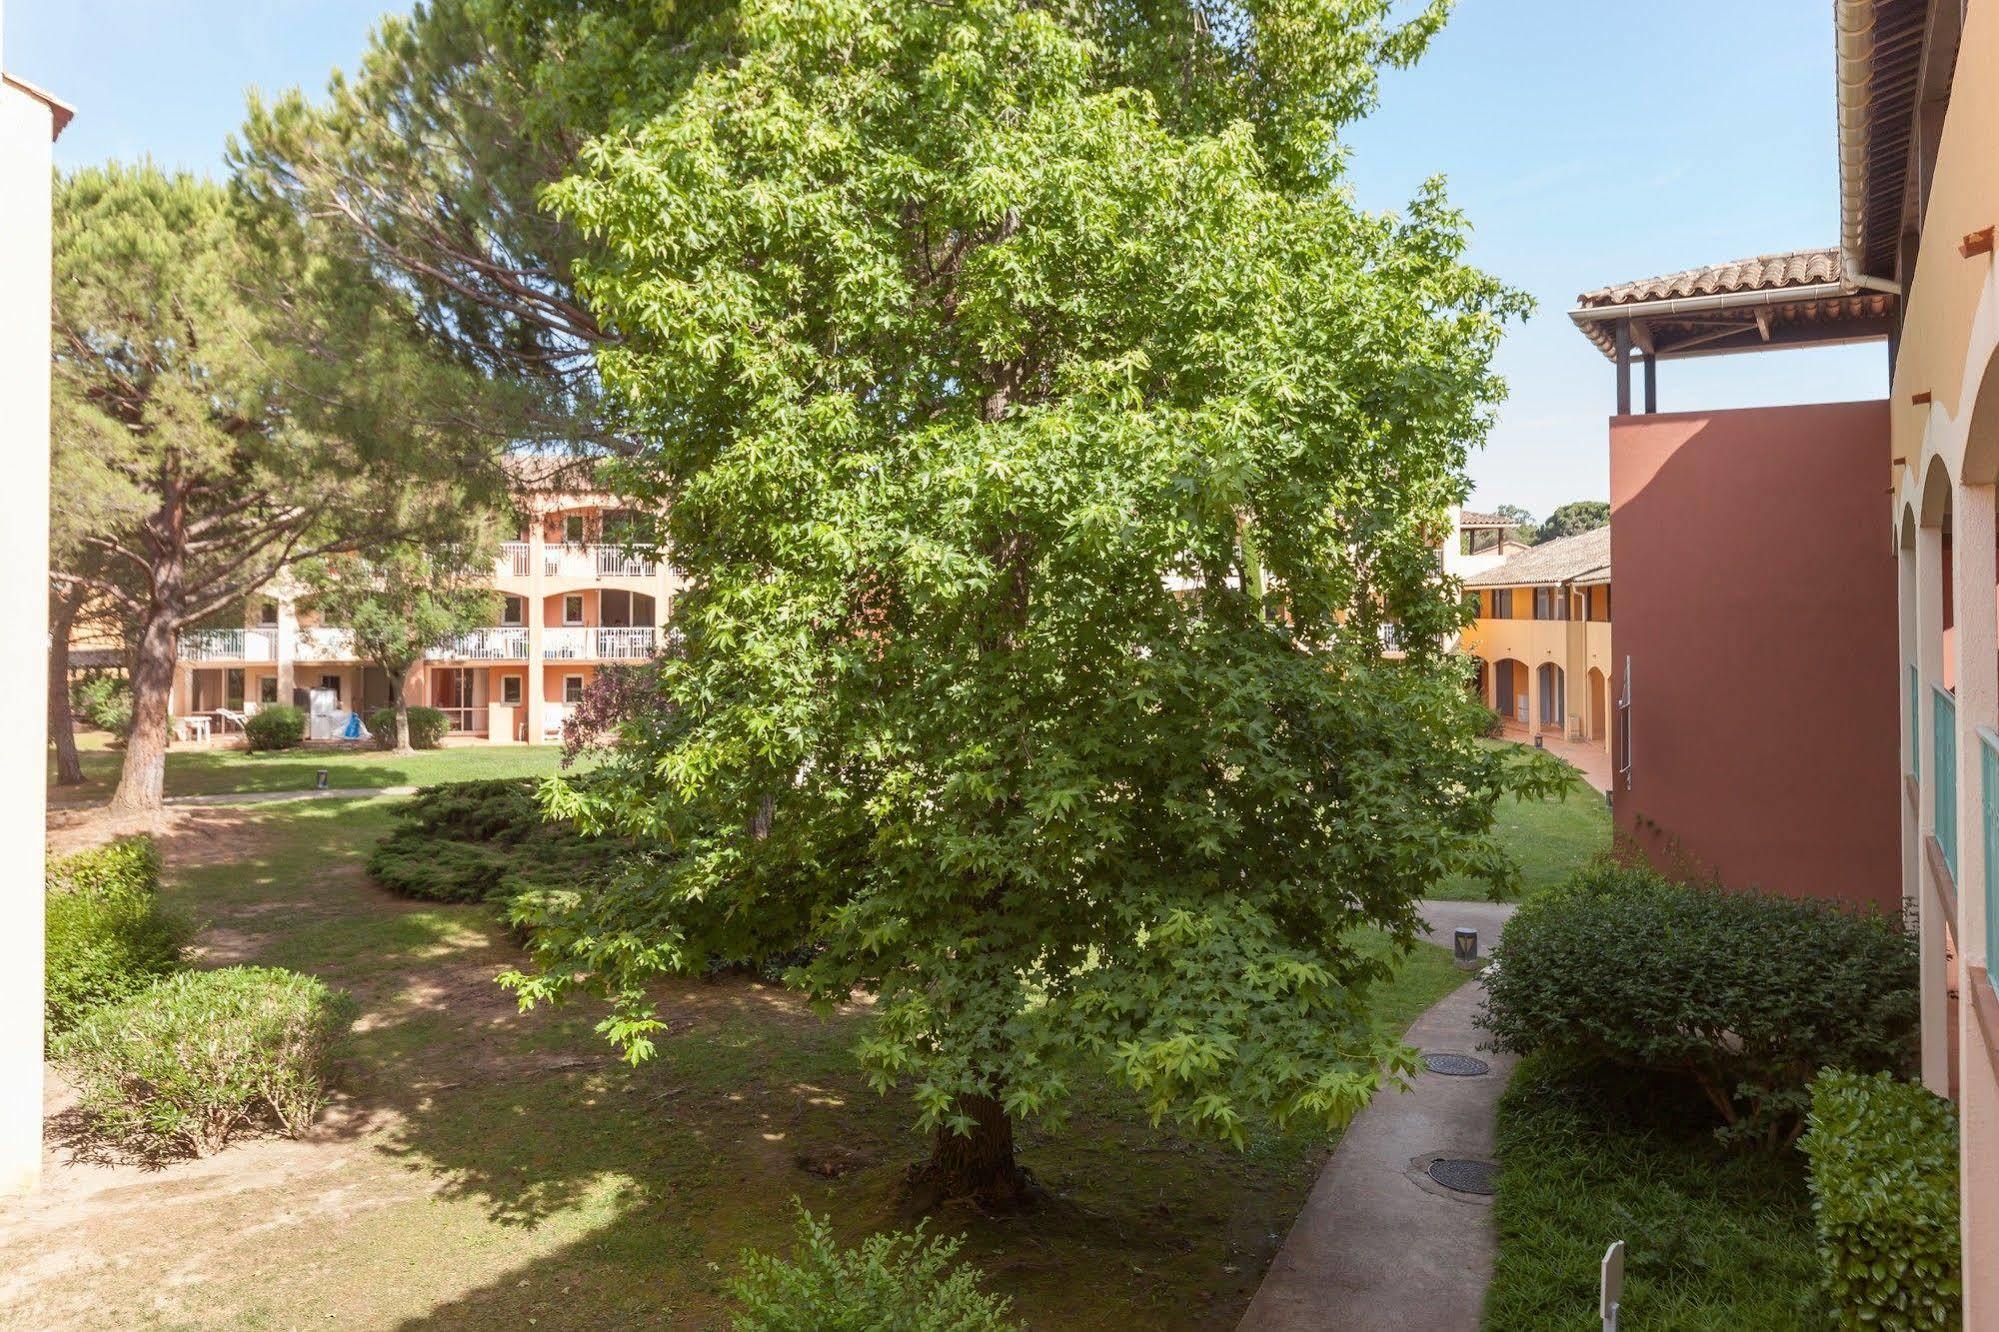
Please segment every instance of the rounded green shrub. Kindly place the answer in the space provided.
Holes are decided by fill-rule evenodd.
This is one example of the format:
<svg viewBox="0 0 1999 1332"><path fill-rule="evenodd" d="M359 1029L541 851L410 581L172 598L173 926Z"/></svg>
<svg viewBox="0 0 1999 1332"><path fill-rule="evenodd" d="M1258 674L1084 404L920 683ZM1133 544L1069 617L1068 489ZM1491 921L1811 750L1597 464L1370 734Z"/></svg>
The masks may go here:
<svg viewBox="0 0 1999 1332"><path fill-rule="evenodd" d="M437 749L450 728L449 720L443 711L429 707L414 706L407 709L411 745L417 749ZM393 708L380 708L369 714L366 724L378 749L393 749L396 737L395 712Z"/></svg>
<svg viewBox="0 0 1999 1332"><path fill-rule="evenodd" d="M132 706L129 682L122 677L94 672L77 681L71 694L73 712L91 725L122 737L130 729Z"/></svg>
<svg viewBox="0 0 1999 1332"><path fill-rule="evenodd" d="M576 885L602 873L624 845L614 839L584 836L571 823L546 819L536 794L536 779L489 779L429 786L399 806L397 826L372 849L368 863L369 874L392 891L419 899L454 902L501 901L539 884Z"/></svg>
<svg viewBox="0 0 1999 1332"><path fill-rule="evenodd" d="M1724 1139L1784 1149L1802 1132L1811 1081L1823 1066L1870 1073L1912 1070L1919 1046L1916 942L1892 918L1843 910L1829 903L1677 884L1653 872L1602 856L1562 887L1523 906L1506 927L1486 981L1489 1002L1481 1020L1499 1049L1577 1062L1599 1061L1691 1078L1718 1114Z"/></svg>
<svg viewBox="0 0 1999 1332"><path fill-rule="evenodd" d="M302 1135L325 1103L328 1071L337 1042L351 1024L354 1006L345 994L308 975L275 968L233 967L176 974L121 1002L98 1008L53 1044L53 1058L79 1092L79 1107L97 1136L124 1149L147 1156L210 1155L245 1131Z"/></svg>
<svg viewBox="0 0 1999 1332"><path fill-rule="evenodd" d="M249 748L254 751L282 750L298 747L304 740L307 722L306 713L298 707L282 704L265 704L247 721L246 732Z"/></svg>
<svg viewBox="0 0 1999 1332"><path fill-rule="evenodd" d="M914 1233L893 1232L870 1236L854 1249L836 1246L829 1226L800 1207L797 1244L788 1259L751 1251L744 1254L742 1273L727 1284L735 1310L731 1325L739 1332L1013 1332L1021 1325L1007 1317L1008 1301L982 1291L983 1274L969 1265L952 1266L960 1241L926 1236L921 1224Z"/></svg>
<svg viewBox="0 0 1999 1332"><path fill-rule="evenodd" d="M191 930L186 920L164 909L156 896L161 862L150 838L136 838L51 861L48 868L45 937L45 1020L51 1033L66 1032L94 1008L131 997L180 967Z"/></svg>
<svg viewBox="0 0 1999 1332"><path fill-rule="evenodd" d="M1918 1085L1888 1076L1827 1071L1813 1083L1809 1130L1800 1145L1809 1161L1809 1179L1820 1252L1832 1301L1842 1326L1897 1332L1961 1327L1962 1263L1959 1222L1959 1138L1955 1107Z"/></svg>

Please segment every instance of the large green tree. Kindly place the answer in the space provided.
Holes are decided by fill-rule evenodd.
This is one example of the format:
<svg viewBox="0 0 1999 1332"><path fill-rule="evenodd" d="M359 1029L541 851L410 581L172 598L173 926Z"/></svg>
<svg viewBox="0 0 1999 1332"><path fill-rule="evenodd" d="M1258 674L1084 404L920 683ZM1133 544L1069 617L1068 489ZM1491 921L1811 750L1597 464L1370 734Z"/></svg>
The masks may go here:
<svg viewBox="0 0 1999 1332"><path fill-rule="evenodd" d="M490 587L497 548L488 526L482 530L474 515L467 514L467 530L453 539L430 533L423 542L400 541L356 555L329 558L304 567L301 578L307 590L306 604L328 623L346 626L353 634L356 656L380 668L388 679L395 729L394 752L412 753L406 685L410 673L432 651L465 632L496 622L500 597Z"/></svg>
<svg viewBox="0 0 1999 1332"><path fill-rule="evenodd" d="M1014 1122L1058 1115L1081 1067L1107 1069L1159 1116L1239 1142L1250 1117L1338 1125L1411 1067L1409 1051L1368 1024L1366 992L1391 964L1359 943L1366 926L1412 940L1417 895L1444 872L1509 873L1486 833L1507 769L1485 748L1460 664L1434 649L1466 615L1431 549L1500 389L1488 360L1520 297L1462 262L1463 224L1431 186L1399 217L1362 214L1341 186L1336 129L1370 103L1378 66L1414 58L1438 15L1396 27L1383 3L1117 7L772 0L742 7L736 55L589 148L550 202L596 244L581 290L618 340L598 348L600 371L645 448L616 470L693 582L676 607L685 650L657 663L659 704L631 722L601 779L550 793L559 812L672 849L653 866L530 909L539 970L511 979L530 1003L591 983L617 1000L607 1029L637 1057L651 1052L648 976L809 945L795 979L823 1000L876 996L859 1057L881 1088L906 1087L933 1142L923 1176L941 1193L1019 1200ZM1392 621L1411 645L1405 662L1381 661L1378 631Z"/></svg>
<svg viewBox="0 0 1999 1332"><path fill-rule="evenodd" d="M58 433L53 490L86 497L59 526L57 581L107 598L132 625L134 716L114 808L155 809L162 801L169 698L180 631L226 610L292 563L457 523L466 495L500 485L499 444L455 413L426 417L421 404L436 405L438 381L456 376L398 338L397 328L293 233L267 221L260 230L243 226L224 187L148 165L85 168L58 179L54 210L54 374Z"/></svg>
<svg viewBox="0 0 1999 1332"><path fill-rule="evenodd" d="M1538 544L1559 538L1581 534L1606 525L1610 520L1610 505L1605 501L1576 501L1557 506L1537 528L1533 540Z"/></svg>

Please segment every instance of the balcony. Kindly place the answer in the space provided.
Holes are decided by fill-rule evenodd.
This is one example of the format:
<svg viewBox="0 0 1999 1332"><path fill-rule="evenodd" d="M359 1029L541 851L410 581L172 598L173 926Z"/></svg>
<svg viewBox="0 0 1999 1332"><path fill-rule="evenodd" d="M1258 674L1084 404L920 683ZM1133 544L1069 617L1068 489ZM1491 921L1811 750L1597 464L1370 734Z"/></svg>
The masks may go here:
<svg viewBox="0 0 1999 1332"><path fill-rule="evenodd" d="M296 661L350 661L356 658L352 629L316 626L298 629L293 656Z"/></svg>
<svg viewBox="0 0 1999 1332"><path fill-rule="evenodd" d="M659 566L657 561L628 553L623 547L613 544L552 544L544 547L542 561L543 577L582 580L614 578L650 578L656 576ZM532 546L526 542L504 542L496 566L498 577L521 579L529 577L532 569Z"/></svg>
<svg viewBox="0 0 1999 1332"><path fill-rule="evenodd" d="M505 661L525 660L528 656L529 636L525 627L494 627L474 630L457 635L426 653L428 658L434 660Z"/></svg>
<svg viewBox="0 0 1999 1332"><path fill-rule="evenodd" d="M658 645L659 631L651 626L619 626L615 627L575 627L553 628L544 631L543 656L545 660L603 661L641 660L652 655Z"/></svg>
<svg viewBox="0 0 1999 1332"><path fill-rule="evenodd" d="M178 655L180 660L192 662L274 662L276 658L276 630L268 628L199 629L186 632L179 637Z"/></svg>

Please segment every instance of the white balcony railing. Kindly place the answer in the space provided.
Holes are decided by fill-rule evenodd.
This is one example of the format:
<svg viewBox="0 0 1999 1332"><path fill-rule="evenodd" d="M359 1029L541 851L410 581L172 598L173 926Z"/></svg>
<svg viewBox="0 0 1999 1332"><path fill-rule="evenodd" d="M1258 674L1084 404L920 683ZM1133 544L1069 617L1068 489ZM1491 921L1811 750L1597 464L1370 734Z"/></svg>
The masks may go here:
<svg viewBox="0 0 1999 1332"><path fill-rule="evenodd" d="M346 628L317 626L298 630L294 652L295 659L303 661L347 661L355 659L356 654L352 630Z"/></svg>
<svg viewBox="0 0 1999 1332"><path fill-rule="evenodd" d="M650 626L613 627L567 627L546 629L543 640L543 656L549 660L636 660L651 656L658 643L658 630Z"/></svg>
<svg viewBox="0 0 1999 1332"><path fill-rule="evenodd" d="M609 545L595 546L596 570L599 577L653 577L657 571L656 562L629 553L619 546Z"/></svg>
<svg viewBox="0 0 1999 1332"><path fill-rule="evenodd" d="M465 632L430 650L427 655L433 659L506 661L527 659L528 654L528 630L523 627L491 627Z"/></svg>
<svg viewBox="0 0 1999 1332"><path fill-rule="evenodd" d="M531 547L527 541L501 542L501 551L497 564L499 576L524 578L529 576L531 565Z"/></svg>
<svg viewBox="0 0 1999 1332"><path fill-rule="evenodd" d="M178 653L180 660L196 662L236 661L253 662L270 662L276 660L276 630L263 628L190 630L180 636Z"/></svg>

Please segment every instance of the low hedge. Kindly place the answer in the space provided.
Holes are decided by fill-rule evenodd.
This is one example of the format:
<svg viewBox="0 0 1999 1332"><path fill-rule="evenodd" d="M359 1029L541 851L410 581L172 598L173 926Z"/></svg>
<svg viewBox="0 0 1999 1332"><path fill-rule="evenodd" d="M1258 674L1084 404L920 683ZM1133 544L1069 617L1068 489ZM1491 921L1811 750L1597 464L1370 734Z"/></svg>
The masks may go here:
<svg viewBox="0 0 1999 1332"><path fill-rule="evenodd" d="M411 746L417 749L437 749L450 728L449 720L444 712L435 708L418 706L407 708ZM374 711L366 720L377 749L393 749L396 739L395 709L384 708Z"/></svg>
<svg viewBox="0 0 1999 1332"><path fill-rule="evenodd" d="M1488 1005L1480 1019L1499 1049L1583 1063L1599 1061L1690 1077L1720 1117L1724 1139L1787 1148L1803 1130L1811 1081L1824 1066L1863 1072L1909 1072L1917 1059L1919 1015L1916 942L1891 918L1842 910L1828 903L1676 884L1651 871L1601 857L1555 890L1523 906L1507 925L1487 980Z"/></svg>
<svg viewBox="0 0 1999 1332"><path fill-rule="evenodd" d="M181 967L185 946L192 932L187 921L163 908L156 895L161 865L157 850L149 838L135 838L51 861L46 874L45 977L45 1021L52 1034L67 1031L93 1009L131 997Z"/></svg>
<svg viewBox="0 0 1999 1332"><path fill-rule="evenodd" d="M1809 1130L1800 1144L1810 1163L1809 1179L1820 1252L1830 1293L1842 1326L1899 1332L1961 1327L1962 1263L1959 1223L1959 1147L1955 1107L1918 1085L1888 1076L1827 1071L1813 1083Z"/></svg>
<svg viewBox="0 0 1999 1332"><path fill-rule="evenodd" d="M1007 1317L1008 1301L982 1290L983 1274L969 1265L952 1265L961 1241L925 1235L922 1223L914 1233L895 1232L872 1235L852 1250L837 1247L828 1224L799 1208L798 1242L788 1259L751 1251L743 1255L743 1271L726 1285L735 1309L731 1324L737 1332L977 1332L1015 1332L1021 1325Z"/></svg>
<svg viewBox="0 0 1999 1332"><path fill-rule="evenodd" d="M249 748L254 751L268 751L295 748L302 744L306 733L307 718L303 709L287 704L266 704L247 720L246 733Z"/></svg>
<svg viewBox="0 0 1999 1332"><path fill-rule="evenodd" d="M493 779L430 786L400 806L397 825L370 853L368 871L384 886L407 897L450 902L503 901L537 884L573 885L603 871L624 844L612 839L586 837L566 823L545 820L536 796L536 779Z"/></svg>
<svg viewBox="0 0 1999 1332"><path fill-rule="evenodd" d="M295 1137L305 1132L325 1102L328 1071L337 1042L350 1026L355 1008L347 996L311 976L275 968L233 967L219 970L180 972L121 1002L98 1008L53 1044L53 1057L79 1092L79 1107L97 1136L122 1148L149 1156L211 1154L245 1131L267 1131Z"/></svg>

